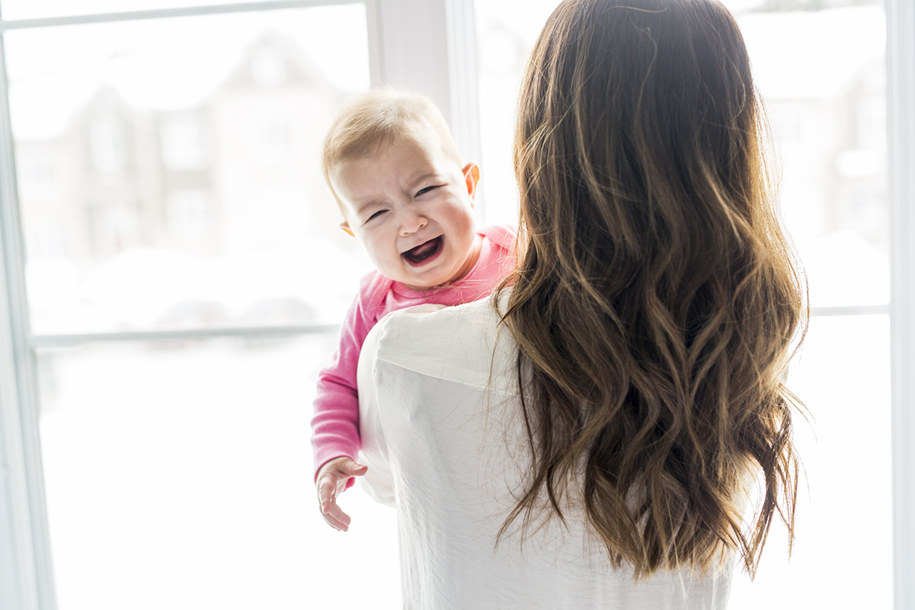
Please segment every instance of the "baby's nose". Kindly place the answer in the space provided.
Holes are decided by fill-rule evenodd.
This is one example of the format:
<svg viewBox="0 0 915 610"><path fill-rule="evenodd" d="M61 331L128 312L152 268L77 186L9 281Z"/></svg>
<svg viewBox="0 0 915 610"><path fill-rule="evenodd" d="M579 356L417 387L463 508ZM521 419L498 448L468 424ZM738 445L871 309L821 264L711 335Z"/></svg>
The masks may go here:
<svg viewBox="0 0 915 610"><path fill-rule="evenodd" d="M419 214L411 213L407 213L402 221L401 228L401 235L405 236L416 232L425 227L428 223L427 218Z"/></svg>

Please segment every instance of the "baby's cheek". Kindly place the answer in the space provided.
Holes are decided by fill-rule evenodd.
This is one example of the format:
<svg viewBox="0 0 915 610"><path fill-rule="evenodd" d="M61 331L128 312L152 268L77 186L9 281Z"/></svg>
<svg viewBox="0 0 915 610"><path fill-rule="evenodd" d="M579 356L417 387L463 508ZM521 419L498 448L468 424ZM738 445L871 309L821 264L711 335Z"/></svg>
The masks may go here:
<svg viewBox="0 0 915 610"><path fill-rule="evenodd" d="M376 267L380 267L384 265L386 260L385 252L378 240L370 238L368 239L363 239L363 244L370 260Z"/></svg>

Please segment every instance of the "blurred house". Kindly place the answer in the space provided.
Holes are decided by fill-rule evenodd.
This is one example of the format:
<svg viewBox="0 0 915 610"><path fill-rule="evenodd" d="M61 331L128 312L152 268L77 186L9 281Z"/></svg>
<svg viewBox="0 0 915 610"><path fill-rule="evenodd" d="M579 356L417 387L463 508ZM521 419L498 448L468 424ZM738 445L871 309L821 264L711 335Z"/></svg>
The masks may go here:
<svg viewBox="0 0 915 610"><path fill-rule="evenodd" d="M741 17L740 23L750 51L758 86L766 102L775 137L782 208L795 236L802 242L852 225L873 246L884 251L888 247L886 159L885 154L886 108L883 11L878 5L827 10L787 13L754 12Z"/></svg>
<svg viewBox="0 0 915 610"><path fill-rule="evenodd" d="M187 50L177 54L163 46L161 54L136 58L114 58L106 67L94 90L75 108L63 100L43 117L37 133L14 113L20 199L25 215L26 243L30 258L63 257L79 260L104 258L132 247L161 247L204 255L233 251L277 239L277 228L286 227L289 234L318 234L328 237L338 221L337 211L320 175L320 146L330 118L344 96L294 42L278 31L267 30L245 48L240 57L211 55L207 62L189 62ZM29 96L49 96L49 90L14 88L15 108L33 106Z"/></svg>
<svg viewBox="0 0 915 610"><path fill-rule="evenodd" d="M321 144L331 119L346 96L288 35L269 28L232 54L211 49L187 49L168 45L112 57L101 66L98 80L80 94L63 76L12 85L13 122L33 328L43 332L132 329L222 324L232 322L281 324L339 320L356 287L362 263L360 248L338 228L339 212L320 171Z"/></svg>

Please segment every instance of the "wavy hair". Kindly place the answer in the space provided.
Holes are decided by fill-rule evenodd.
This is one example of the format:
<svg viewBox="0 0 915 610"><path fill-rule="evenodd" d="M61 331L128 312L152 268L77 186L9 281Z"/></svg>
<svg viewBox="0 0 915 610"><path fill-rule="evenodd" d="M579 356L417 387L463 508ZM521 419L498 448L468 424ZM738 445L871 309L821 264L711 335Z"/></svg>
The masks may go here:
<svg viewBox="0 0 915 610"><path fill-rule="evenodd" d="M730 13L715 0L566 0L554 11L536 43L522 83L513 158L521 199L521 260L501 315L519 346L518 374L522 415L533 460L532 474L499 536L521 517L525 529L542 517L562 519L572 503L580 504L614 565L631 564L637 577L686 566L707 570L735 551L753 576L773 519L782 518L792 538L799 466L792 439L792 413L803 406L783 385L787 365L807 329L806 283L780 225L764 153L768 142L765 120L741 34ZM749 486L760 495L747 519Z"/></svg>

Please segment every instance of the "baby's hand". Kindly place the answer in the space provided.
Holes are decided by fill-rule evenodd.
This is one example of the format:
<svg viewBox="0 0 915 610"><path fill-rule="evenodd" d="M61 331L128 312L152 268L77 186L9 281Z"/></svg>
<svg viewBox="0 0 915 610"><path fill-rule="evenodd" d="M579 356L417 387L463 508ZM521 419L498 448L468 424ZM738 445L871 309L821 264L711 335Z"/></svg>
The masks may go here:
<svg viewBox="0 0 915 610"><path fill-rule="evenodd" d="M325 463L319 471L316 482L319 507L326 522L337 530L346 531L352 519L336 504L336 497L346 489L348 480L352 477L364 475L368 468L347 457L339 457Z"/></svg>

